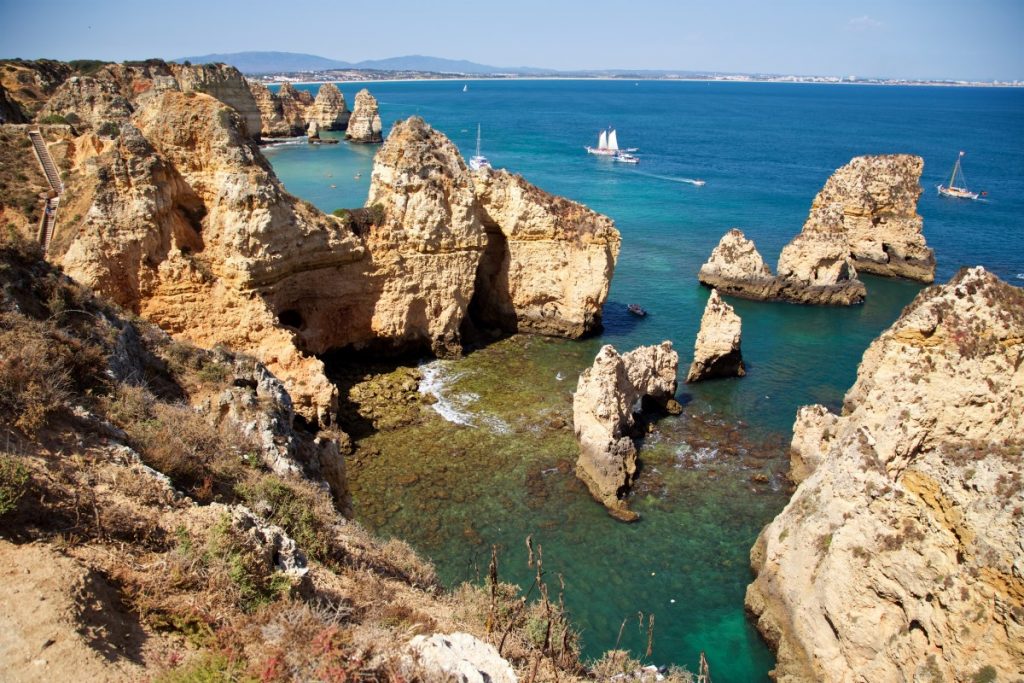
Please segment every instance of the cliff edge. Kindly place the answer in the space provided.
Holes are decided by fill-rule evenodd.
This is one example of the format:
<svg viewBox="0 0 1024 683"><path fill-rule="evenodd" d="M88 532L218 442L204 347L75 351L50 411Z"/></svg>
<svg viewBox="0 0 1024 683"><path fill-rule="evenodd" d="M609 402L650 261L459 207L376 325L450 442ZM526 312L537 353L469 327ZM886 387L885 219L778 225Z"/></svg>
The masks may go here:
<svg viewBox="0 0 1024 683"><path fill-rule="evenodd" d="M765 638L778 650L777 681L933 680L1015 680L1024 674L1024 436L1024 293L980 268L962 269L948 284L924 290L865 352L855 384L846 395L841 415L835 416L819 405L801 409L793 431L793 477L801 481L790 503L761 534L750 555L757 578L748 588L746 602Z"/></svg>

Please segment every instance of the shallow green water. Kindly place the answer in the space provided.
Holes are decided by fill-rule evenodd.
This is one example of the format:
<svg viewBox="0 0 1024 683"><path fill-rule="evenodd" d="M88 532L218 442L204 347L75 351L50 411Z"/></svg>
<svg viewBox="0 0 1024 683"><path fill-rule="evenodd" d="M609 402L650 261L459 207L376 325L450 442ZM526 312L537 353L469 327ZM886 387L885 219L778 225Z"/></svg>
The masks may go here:
<svg viewBox="0 0 1024 683"><path fill-rule="evenodd" d="M402 537L432 558L448 584L485 571L492 542L503 546L501 576L528 584L524 540L528 533L544 546L546 567L565 574L568 602L590 657L614 645L622 619L639 611L657 614L653 662L696 665L698 652L706 649L715 682L765 680L774 659L743 614L743 594L750 577L747 554L759 530L784 506L785 447L797 407L816 402L836 408L854 379L864 349L921 289L916 283L863 276L869 295L864 306L840 309L730 300L742 318L746 378L680 386L685 416L661 420L640 451L644 467L630 504L644 516L640 524L624 525L609 518L571 474L577 451L571 430L571 390L602 342L624 350L669 339L677 345L684 375L708 292L696 283L697 270L727 228L741 226L771 264L803 223L812 199L833 170L860 153L911 152L926 158L920 212L938 263L937 280L946 281L961 265L984 265L1015 285L1024 280L1024 95L1018 89L888 88L719 83L476 81L466 94L458 82L372 83L387 131L396 119L418 113L470 154L481 122L485 155L546 189L582 202L614 218L624 240L599 338L579 342L517 337L437 367L450 417L473 423L461 426L430 410L420 425L367 437L360 446L364 455L349 465L357 518L378 532ZM337 145L314 147L302 144L269 148L267 154L288 189L327 211L364 204L375 146ZM974 186L990 191L987 203L943 200L933 192L961 148ZM618 127L620 144L640 147L641 164L633 169L586 155L582 149L607 125ZM639 653L645 644L633 618L622 643ZM624 312L626 303L640 302L651 314L641 321ZM687 177L708 180L701 189L687 183ZM349 100L360 86L340 85Z"/></svg>

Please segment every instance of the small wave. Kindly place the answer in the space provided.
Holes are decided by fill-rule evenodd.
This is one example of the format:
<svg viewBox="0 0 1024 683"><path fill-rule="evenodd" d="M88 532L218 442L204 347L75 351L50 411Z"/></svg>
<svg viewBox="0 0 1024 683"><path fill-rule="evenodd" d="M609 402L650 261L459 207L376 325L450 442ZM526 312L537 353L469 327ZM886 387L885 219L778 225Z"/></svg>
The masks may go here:
<svg viewBox="0 0 1024 683"><path fill-rule="evenodd" d="M496 416L483 413L474 413L468 407L480 400L480 396L472 391L448 395L446 391L450 384L462 377L464 373L450 373L444 361L434 361L419 366L422 376L419 386L419 393L433 396L435 401L430 407L448 422L469 427L479 427L478 422L496 434L509 434L512 430L508 423Z"/></svg>
<svg viewBox="0 0 1024 683"><path fill-rule="evenodd" d="M566 377L566 376L563 372L559 371L558 370L555 377L557 381L564 381ZM1020 275L1017 277L1021 277Z"/></svg>
<svg viewBox="0 0 1024 683"><path fill-rule="evenodd" d="M1016 276L1017 279L1024 279L1024 273L1020 273L1016 274Z"/></svg>

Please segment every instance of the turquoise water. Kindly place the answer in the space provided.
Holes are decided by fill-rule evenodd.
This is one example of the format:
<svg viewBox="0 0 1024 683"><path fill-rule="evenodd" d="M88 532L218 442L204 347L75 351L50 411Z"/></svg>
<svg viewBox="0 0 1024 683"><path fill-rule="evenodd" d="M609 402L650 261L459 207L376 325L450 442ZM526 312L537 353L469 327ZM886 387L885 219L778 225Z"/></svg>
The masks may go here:
<svg viewBox="0 0 1024 683"><path fill-rule="evenodd" d="M563 469L576 457L570 432L536 428L530 416L567 413L575 376L602 343L612 343L622 350L671 338L687 365L707 293L696 281L697 270L727 228L741 227L773 266L783 245L800 230L813 197L833 170L860 153L918 153L926 160L919 211L938 263L937 281L946 281L960 266L981 264L1015 285L1024 278L1024 158L1024 90L600 81L473 81L465 94L461 82L372 83L387 130L396 119L418 113L471 155L479 122L483 129L483 150L494 165L515 171L547 190L570 197L614 218L624 239L600 338L578 342L546 340L487 349L446 368L454 376L447 391L475 396L472 409L500 418L507 429L457 427L433 417L409 434L425 444L415 465L423 472L418 483L397 488L383 458L353 467L357 516L379 531L403 536L432 557L448 582L472 577L474 559L495 541L508 549L510 578L528 581L521 545L527 532L543 537L550 565L567 574L567 603L583 630L588 655L614 645L622 617L640 610L657 613L654 660L695 664L697 650L706 649L717 681L763 680L773 660L743 616L742 595L749 576L745 558L757 530L786 503L776 475L784 468L784 446L797 406L817 402L836 408L855 377L857 364L867 345L921 289L916 283L866 276L868 303L847 310L730 300L743 320L747 377L680 387L688 416L663 420L642 455L647 464L632 503L645 518L628 527L608 519ZM375 146L285 144L266 153L289 190L326 210L364 203ZM989 191L985 203L942 199L934 192L962 148L970 187ZM617 128L621 146L639 147L640 166L627 167L583 153L608 124ZM401 447L379 433L381 453L409 468ZM642 304L651 315L638 321L623 310L630 301ZM519 380L498 386L487 380L504 375L515 365ZM634 625L622 639L631 648L643 645ZM765 472L769 485L750 484L754 472ZM340 84L350 101L359 86ZM683 181L689 177L708 181L701 189ZM429 525L417 518L424 509L432 511Z"/></svg>

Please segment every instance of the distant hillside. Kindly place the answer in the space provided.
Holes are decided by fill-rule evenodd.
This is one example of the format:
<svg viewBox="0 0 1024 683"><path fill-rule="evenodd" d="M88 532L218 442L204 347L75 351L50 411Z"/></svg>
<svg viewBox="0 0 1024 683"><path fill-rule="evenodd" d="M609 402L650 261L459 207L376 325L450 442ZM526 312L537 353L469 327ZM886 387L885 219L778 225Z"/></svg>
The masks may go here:
<svg viewBox="0 0 1024 683"><path fill-rule="evenodd" d="M221 62L234 66L244 73L252 74L309 71L321 71L333 69L356 69L398 71L415 71L474 74L512 73L523 74L555 73L551 70L522 67L499 67L481 64L465 60L456 60L418 55L403 56L376 60L366 60L354 63L330 59L315 55L284 52L253 52L211 54L178 58L172 61L199 63Z"/></svg>
<svg viewBox="0 0 1024 683"><path fill-rule="evenodd" d="M315 71L354 68L351 63L310 54L279 52L249 51L251 52L221 53L184 57L172 60L178 62L188 61L194 64L222 62L237 67L242 73L249 74L280 72Z"/></svg>

